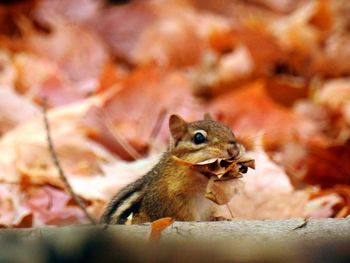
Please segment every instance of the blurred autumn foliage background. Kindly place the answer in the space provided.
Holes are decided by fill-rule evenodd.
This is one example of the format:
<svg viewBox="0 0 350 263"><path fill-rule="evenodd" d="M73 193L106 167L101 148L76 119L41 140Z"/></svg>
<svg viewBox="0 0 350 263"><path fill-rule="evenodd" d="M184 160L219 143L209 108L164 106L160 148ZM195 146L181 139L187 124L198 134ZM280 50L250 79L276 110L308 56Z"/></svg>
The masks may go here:
<svg viewBox="0 0 350 263"><path fill-rule="evenodd" d="M58 156L75 192L83 199L92 215L98 218L107 202L119 189L143 174L154 165L166 147L168 136L167 119L170 113L180 114L188 121L202 118L203 112L209 112L217 119L229 125L256 160L256 169L245 176L245 189L229 203L235 218L253 219L307 217L346 217L350 213L350 2L346 0L219 0L143 0L107 2L100 0L40 0L1 2L0 11L0 225L23 227L88 222L83 213L66 192L49 153L41 110L43 99L47 100L49 107L48 116Z"/></svg>

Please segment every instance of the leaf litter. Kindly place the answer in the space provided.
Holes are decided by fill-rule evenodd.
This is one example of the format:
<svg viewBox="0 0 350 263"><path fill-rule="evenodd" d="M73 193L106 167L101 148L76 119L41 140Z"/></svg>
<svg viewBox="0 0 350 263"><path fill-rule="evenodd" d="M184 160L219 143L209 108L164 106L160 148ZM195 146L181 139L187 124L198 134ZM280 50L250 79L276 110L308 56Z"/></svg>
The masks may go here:
<svg viewBox="0 0 350 263"><path fill-rule="evenodd" d="M219 204L228 204L230 212L224 206L218 216L251 219L310 217L347 217L350 213L349 149L350 127L350 67L349 2L344 0L256 1L222 1L218 2L189 0L168 2L163 0L136 1L123 5L111 5L101 1L63 1L39 0L36 4L0 6L1 25L0 34L0 186L1 195L0 225L4 227L59 225L87 222L82 212L66 192L48 152L40 109L45 98L50 106L48 116L58 157L76 194L80 196L93 216L98 219L109 199L120 189L148 171L157 161L166 146L169 136L166 119L174 112L189 121L199 119L205 111L232 128L238 139L248 149L247 154L255 159L256 170L251 170L238 180L234 171L239 166L234 162L223 165L228 160L212 160L202 164L185 164L218 176L210 178L207 196ZM224 181L225 174L235 178ZM255 144L259 135L261 139L260 145Z"/></svg>

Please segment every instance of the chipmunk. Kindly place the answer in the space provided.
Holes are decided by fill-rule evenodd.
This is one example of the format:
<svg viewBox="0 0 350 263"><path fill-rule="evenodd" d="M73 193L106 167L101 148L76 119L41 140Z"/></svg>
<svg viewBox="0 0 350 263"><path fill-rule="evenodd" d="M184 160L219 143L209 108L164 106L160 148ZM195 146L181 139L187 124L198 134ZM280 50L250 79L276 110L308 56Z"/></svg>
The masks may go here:
<svg viewBox="0 0 350 263"><path fill-rule="evenodd" d="M101 223L114 224L123 224L127 222L128 218L132 215L131 224L153 221L163 217L171 217L179 221L209 221L217 205L212 201L205 197L205 193L209 178L208 174L204 174L194 170L189 167L179 164L173 157L183 160L187 162L196 163L215 158L235 158L241 155L244 151L244 147L238 143L232 131L228 127L221 123L215 121L206 113L204 119L197 121L188 123L177 115L171 115L169 119L169 127L172 137L169 148L162 156L159 162L146 174L120 191L110 202L101 219ZM239 172L246 173L248 168L246 165L240 165Z"/></svg>

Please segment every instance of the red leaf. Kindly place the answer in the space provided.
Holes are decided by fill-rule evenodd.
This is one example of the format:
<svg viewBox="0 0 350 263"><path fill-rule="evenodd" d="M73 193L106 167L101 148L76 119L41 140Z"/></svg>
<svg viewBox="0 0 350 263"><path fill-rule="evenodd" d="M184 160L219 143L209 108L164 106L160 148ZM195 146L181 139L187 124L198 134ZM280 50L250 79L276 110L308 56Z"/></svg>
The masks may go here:
<svg viewBox="0 0 350 263"><path fill-rule="evenodd" d="M337 184L345 184L350 185L350 164L349 160L350 156L350 145L344 145L323 147L318 145L312 145L307 148L308 154L305 160L305 164L307 171L304 178L304 181L309 184L315 184L320 185L323 187L331 187Z"/></svg>

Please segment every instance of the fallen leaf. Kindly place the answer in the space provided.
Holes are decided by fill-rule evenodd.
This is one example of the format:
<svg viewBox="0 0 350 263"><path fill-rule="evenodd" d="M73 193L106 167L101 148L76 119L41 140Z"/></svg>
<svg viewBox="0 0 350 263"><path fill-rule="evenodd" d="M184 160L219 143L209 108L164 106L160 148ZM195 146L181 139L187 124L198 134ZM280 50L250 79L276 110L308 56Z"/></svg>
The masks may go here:
<svg viewBox="0 0 350 263"><path fill-rule="evenodd" d="M315 198L314 198L308 202L305 208L307 217L312 218L328 218L334 216L334 206L342 202L340 196L335 193L332 194L329 194Z"/></svg>
<svg viewBox="0 0 350 263"><path fill-rule="evenodd" d="M80 26L70 23L57 16L45 17L45 22L50 26L50 32L47 34L41 34L33 30L27 29L29 32L25 31L28 48L33 52L49 59L57 64L67 75L71 81L75 83L75 88L82 93L90 93L96 90L97 86L97 82L104 66L108 58L107 50L104 44L97 34Z"/></svg>
<svg viewBox="0 0 350 263"><path fill-rule="evenodd" d="M86 23L101 11L102 1L86 0L78 0L74 1L64 0L41 0L36 3L35 14L39 19L45 19L49 16L55 16L59 15L62 16L68 20L77 23Z"/></svg>
<svg viewBox="0 0 350 263"><path fill-rule="evenodd" d="M319 214L314 215L317 213L324 212L324 214L320 214L324 217L328 217L343 218L347 217L350 213L350 185L334 185L336 186L326 189L321 189L315 192L311 195L311 199L310 203L307 207L311 216L319 216ZM315 209L318 205L320 209Z"/></svg>
<svg viewBox="0 0 350 263"><path fill-rule="evenodd" d="M54 63L50 60L28 52L16 54L13 58L13 62L17 73L16 80L16 86L17 90L31 99L35 102L41 102L45 97L49 106L58 106L75 102L83 98L82 94L74 87L73 83L69 80L67 75ZM34 76L31 72L35 72Z"/></svg>
<svg viewBox="0 0 350 263"><path fill-rule="evenodd" d="M4 50L0 50L0 65L1 69L0 80L0 85L3 86L14 87L17 75L17 73L15 67L11 58L11 54L10 52L3 49Z"/></svg>
<svg viewBox="0 0 350 263"><path fill-rule="evenodd" d="M159 241L161 237L162 232L168 227L171 225L172 225L175 220L176 219L169 217L165 217L167 218L162 218L152 222L151 225L151 230L149 238L150 241Z"/></svg>
<svg viewBox="0 0 350 263"><path fill-rule="evenodd" d="M98 217L111 197L123 187L149 171L158 160L169 138L167 119L170 114L180 114L188 121L201 119L203 112L209 111L232 128L241 143L251 150L257 163L257 170L250 172L242 179L245 183L245 192L236 193L239 180L223 180L237 176L240 165L228 160L211 160L198 164L182 163L203 172L214 174L208 185L207 197L219 204L225 204L233 196L228 204L234 218L254 219L304 217L346 217L349 213L348 149L350 134L349 78L350 73L349 0L298 0L204 1L192 0L166 1L132 1L119 6L92 0L39 0L26 3L0 5L0 134L0 227L22 227L85 222L80 210L66 193L48 151L44 126L37 106L45 96L50 107L48 115L57 154L63 168L76 193L83 198L93 216ZM224 217L233 217L225 210ZM245 162L244 167L253 166Z"/></svg>
<svg viewBox="0 0 350 263"><path fill-rule="evenodd" d="M65 225L75 223L73 222L87 223L88 221L83 212L77 205L70 205L71 197L66 193L60 190L58 190L50 186L45 186L38 189L33 188L27 193L26 198L23 205L33 214L33 226L54 225Z"/></svg>
<svg viewBox="0 0 350 263"><path fill-rule="evenodd" d="M139 65L147 65L158 64L164 66L187 66L196 64L199 60L203 47L203 43L199 37L195 27L193 26L192 21L186 21L186 18L178 19L180 18L173 18L168 16L163 19L160 19L145 30L140 41L133 52L133 61Z"/></svg>
<svg viewBox="0 0 350 263"><path fill-rule="evenodd" d="M156 21L156 16L150 5L150 3L146 1L137 1L129 4L102 9L100 13L99 11L90 22L89 26L96 31L109 46L114 56L130 63L133 63L134 56L134 52L139 43L144 32L148 28Z"/></svg>
<svg viewBox="0 0 350 263"><path fill-rule="evenodd" d="M0 190L1 193L0 198L0 227L31 227L33 224L28 224L30 220L31 214L30 210L24 207L22 203L23 194L20 190L19 184L10 184L0 183Z"/></svg>
<svg viewBox="0 0 350 263"><path fill-rule="evenodd" d="M0 136L6 132L13 128L17 125L27 120L36 116L40 113L39 109L29 100L21 96L11 89L10 87L0 86L0 96L2 100L2 103L0 103Z"/></svg>
<svg viewBox="0 0 350 263"><path fill-rule="evenodd" d="M341 114L342 107L350 103L350 78L338 78L327 81L319 88L314 96L315 102L328 108L334 111L340 111ZM332 98L331 100L328 98Z"/></svg>
<svg viewBox="0 0 350 263"><path fill-rule="evenodd" d="M285 160L283 161L287 164L287 168L291 171L291 176L297 175L298 182L302 182L313 185L318 185L322 187L331 187L337 184L350 184L349 173L350 175L350 168L348 160L350 153L350 147L347 145L321 145L310 142L309 144L296 146L304 150L299 152L299 156L293 158L289 155L285 155Z"/></svg>

